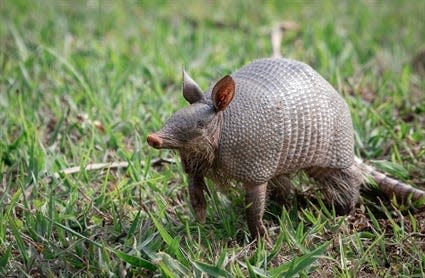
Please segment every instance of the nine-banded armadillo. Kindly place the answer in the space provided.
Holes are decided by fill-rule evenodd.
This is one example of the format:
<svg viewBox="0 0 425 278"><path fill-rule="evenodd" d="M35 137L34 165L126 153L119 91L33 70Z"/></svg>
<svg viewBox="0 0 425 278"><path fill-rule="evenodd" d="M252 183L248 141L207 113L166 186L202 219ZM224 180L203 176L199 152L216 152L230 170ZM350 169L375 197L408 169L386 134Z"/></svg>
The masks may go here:
<svg viewBox="0 0 425 278"><path fill-rule="evenodd" d="M302 170L324 189L326 200L334 205L339 213L346 213L352 210L358 200L360 187L365 181L365 176L372 176L385 193L398 195L405 200L409 195L415 200L425 196L424 192L390 178L365 165L354 155L353 130L351 118L348 107L343 99L328 82L309 66L301 62L287 59L272 58L257 60L243 67L231 75L227 75L210 87L205 94L187 73L183 71L183 94L190 106L176 112L165 124L161 130L148 136L147 141L152 147L178 150L189 179L189 192L192 206L201 222L205 221L206 205L204 193L207 189L204 180L205 175L224 184L232 179L243 183L246 193L247 221L252 236L265 235L265 230L262 220L267 192L271 192L270 197L280 199L292 191L289 175Z"/></svg>

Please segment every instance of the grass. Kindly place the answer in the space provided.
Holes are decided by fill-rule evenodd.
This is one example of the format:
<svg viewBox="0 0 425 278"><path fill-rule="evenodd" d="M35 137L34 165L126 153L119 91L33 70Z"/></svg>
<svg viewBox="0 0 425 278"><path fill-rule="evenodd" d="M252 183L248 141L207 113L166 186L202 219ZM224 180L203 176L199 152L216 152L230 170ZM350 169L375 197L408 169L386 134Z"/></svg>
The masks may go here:
<svg viewBox="0 0 425 278"><path fill-rule="evenodd" d="M184 2L176 1L161 4L154 1L16 1L2 1L0 12L0 261L0 274L24 277L35 276L85 276L250 277L312 276L361 277L425 277L425 213L406 211L387 202L365 200L353 217L337 217L319 201L302 205L296 202L281 211L269 206L265 219L273 244L251 244L244 218L243 193L235 187L226 195L217 192L212 185L206 224L197 224L189 206L185 177L179 161L172 152L151 150L144 141L148 133L157 130L169 115L186 104L181 95L181 64L185 67L202 87L256 58L271 55L270 30L274 23L290 19L300 24L300 31L285 32L282 44L282 55L309 63L328 80L346 99L352 112L356 133L356 151L360 156L399 179L425 189L425 74L416 65L424 64L424 60L412 61L423 50L425 33L425 1L352 2L328 1L318 3L270 1L263 4L253 1ZM127 161L129 168L85 171L87 163ZM82 167L78 173L50 178L55 173L73 166ZM158 157L177 160L175 164L151 164Z"/></svg>

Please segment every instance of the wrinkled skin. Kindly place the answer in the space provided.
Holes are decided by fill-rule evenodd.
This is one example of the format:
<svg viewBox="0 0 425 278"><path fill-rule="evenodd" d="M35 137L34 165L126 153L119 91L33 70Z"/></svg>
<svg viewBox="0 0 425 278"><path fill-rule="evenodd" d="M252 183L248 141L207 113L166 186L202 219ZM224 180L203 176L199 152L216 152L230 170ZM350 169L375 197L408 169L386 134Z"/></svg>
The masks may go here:
<svg viewBox="0 0 425 278"><path fill-rule="evenodd" d="M155 147L161 149L175 149L179 150L183 149L190 148L195 140L200 140L200 137L207 137L215 121L216 114L212 105L207 103L198 102L178 111L167 121L159 132L152 134L148 138L148 144L151 137L157 135L161 141L160 145Z"/></svg>
<svg viewBox="0 0 425 278"><path fill-rule="evenodd" d="M152 146L159 149L174 149L179 151L184 169L188 175L189 187L189 192L191 204L198 219L201 223L205 223L207 204L203 193L208 190L203 179L207 170L211 167L213 162L215 149L219 143L212 141L214 128L218 124L220 116L214 110L212 104L202 103L194 103L188 107L177 112L166 122L164 126L159 132L152 134L148 137L148 143Z"/></svg>
<svg viewBox="0 0 425 278"><path fill-rule="evenodd" d="M152 147L159 149L176 149L180 154L185 172L188 174L189 186L189 192L191 204L198 219L201 223L205 223L207 206L204 194L205 192L209 193L204 180L207 171L213 167L218 146L222 117L222 111L230 102L233 96L234 88L234 84L232 78L227 76L217 83L216 87L221 90L213 90L212 96L212 100L207 100L197 84L184 72L183 95L190 104L189 106L176 112L165 124L161 130L148 136L147 141ZM230 97L225 94L232 93Z"/></svg>

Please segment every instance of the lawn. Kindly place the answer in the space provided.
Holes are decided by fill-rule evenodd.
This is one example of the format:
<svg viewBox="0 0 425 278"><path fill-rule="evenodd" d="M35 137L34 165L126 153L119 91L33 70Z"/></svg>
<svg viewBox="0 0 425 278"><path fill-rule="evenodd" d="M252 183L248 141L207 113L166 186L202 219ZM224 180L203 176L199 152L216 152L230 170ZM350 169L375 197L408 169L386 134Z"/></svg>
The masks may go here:
<svg viewBox="0 0 425 278"><path fill-rule="evenodd" d="M354 214L348 217L336 217L335 212L313 196L305 202L293 202L282 209L272 206L267 207L265 223L273 243L260 242L252 244L245 221L243 191L235 183L225 195L208 182L211 193L206 224L198 224L190 207L185 176L179 159L174 152L154 150L147 145L146 136L159 128L173 112L187 105L181 93L181 70L182 64L204 90L212 82L254 59L272 55L271 32L276 24L284 22L299 26L284 32L280 50L283 56L303 61L311 65L343 95L351 109L355 130L356 153L370 164L400 180L425 189L425 1L213 1L39 1L0 1L0 275L27 277L98 277L117 276L140 277L280 277L284 276L319 277L425 277L425 212L372 196L364 198ZM86 168L96 163L122 163L117 167Z"/></svg>

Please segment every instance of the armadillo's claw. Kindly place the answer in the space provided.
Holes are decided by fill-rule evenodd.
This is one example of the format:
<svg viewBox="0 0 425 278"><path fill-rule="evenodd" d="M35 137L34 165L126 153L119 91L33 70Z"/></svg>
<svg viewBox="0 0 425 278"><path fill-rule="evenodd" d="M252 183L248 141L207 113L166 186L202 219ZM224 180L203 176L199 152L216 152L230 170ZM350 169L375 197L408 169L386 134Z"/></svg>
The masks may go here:
<svg viewBox="0 0 425 278"><path fill-rule="evenodd" d="M195 211L198 221L202 224L204 224L206 221L206 208L202 209L199 209Z"/></svg>
<svg viewBox="0 0 425 278"><path fill-rule="evenodd" d="M207 189L205 190L204 186L190 186L189 189L190 199L192 207L198 219L201 223L205 223L206 219L206 211L207 207L205 198L204 194L204 190L208 192Z"/></svg>
<svg viewBox="0 0 425 278"><path fill-rule="evenodd" d="M206 202L204 198L200 199L197 199L191 198L191 201L192 207L194 211L199 222L203 224L206 222Z"/></svg>

